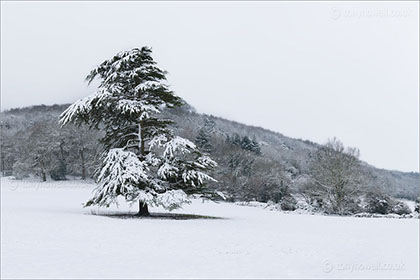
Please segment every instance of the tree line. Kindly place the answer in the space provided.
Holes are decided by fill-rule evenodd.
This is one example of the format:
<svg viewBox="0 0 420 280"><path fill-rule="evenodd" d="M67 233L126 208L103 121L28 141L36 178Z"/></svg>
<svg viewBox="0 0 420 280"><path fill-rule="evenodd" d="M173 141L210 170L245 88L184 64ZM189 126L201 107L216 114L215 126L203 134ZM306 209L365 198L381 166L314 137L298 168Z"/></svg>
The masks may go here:
<svg viewBox="0 0 420 280"><path fill-rule="evenodd" d="M216 160L219 166L211 174L218 182L210 183L210 187L223 191L228 201L254 201L278 203L283 210L295 210L298 206L298 198L304 199L310 207L325 213L347 214L363 212L386 214L391 213L410 213L408 207L383 191L383 185L387 183L369 172L358 159L358 150L345 147L339 140L333 139L318 148L311 154L307 170L303 169L298 163L284 164L272 158L267 150L266 144L258 140L257 135L247 135L227 132L220 129L217 118L191 113L185 107L181 110L167 110L164 114L178 120L175 128L180 135L194 141L197 146ZM83 126L71 126L61 127L58 123L59 116L68 105L60 105L51 110L51 106L35 106L30 109L15 110L1 113L1 171L3 176L14 176L19 179L34 176L41 180L94 179L95 170L98 168L103 144L98 141L104 133L100 130L93 130ZM179 121L189 116L189 122Z"/></svg>
<svg viewBox="0 0 420 280"><path fill-rule="evenodd" d="M50 112L43 106L35 106L32 112L13 110L2 114L1 129L1 171L3 176L12 175L20 179L31 176L38 176L43 182L49 179L56 180L66 180L69 176L72 178L80 178L84 180L92 177L96 167L101 145L98 141L101 132L90 130L85 127L68 126L62 129L58 123L58 113L64 106L59 106L57 111Z"/></svg>

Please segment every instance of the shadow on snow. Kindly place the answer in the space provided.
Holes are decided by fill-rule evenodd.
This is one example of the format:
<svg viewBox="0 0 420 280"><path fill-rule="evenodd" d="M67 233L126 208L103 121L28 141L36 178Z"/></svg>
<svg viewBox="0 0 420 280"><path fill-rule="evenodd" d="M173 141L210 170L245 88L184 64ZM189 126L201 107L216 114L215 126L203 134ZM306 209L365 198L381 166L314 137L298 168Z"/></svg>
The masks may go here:
<svg viewBox="0 0 420 280"><path fill-rule="evenodd" d="M123 219L157 219L180 220L185 220L208 219L227 219L225 218L212 216L200 215L190 214L168 213L151 213L147 216L143 216L139 215L136 213L123 213L119 212L121 213L91 213L91 215L97 216L101 216L105 217Z"/></svg>

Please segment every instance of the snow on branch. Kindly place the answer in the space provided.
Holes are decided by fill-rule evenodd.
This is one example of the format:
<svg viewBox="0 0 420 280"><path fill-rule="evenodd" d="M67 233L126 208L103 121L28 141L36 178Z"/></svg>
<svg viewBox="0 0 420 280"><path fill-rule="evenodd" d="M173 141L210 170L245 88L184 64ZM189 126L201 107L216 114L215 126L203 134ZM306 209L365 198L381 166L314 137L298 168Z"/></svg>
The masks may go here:
<svg viewBox="0 0 420 280"><path fill-rule="evenodd" d="M136 154L130 151L126 151L120 148L110 150L104 160L105 165L103 167L98 177L98 181L103 181L106 177L110 183L114 185L120 185L128 183L138 183L143 180L147 180L148 177L146 171L147 171L147 167L144 162L140 161Z"/></svg>
<svg viewBox="0 0 420 280"><path fill-rule="evenodd" d="M165 192L168 188L169 187L169 183L166 181L161 180L157 178L153 178L155 179L150 180L149 185L149 187L159 193Z"/></svg>
<svg viewBox="0 0 420 280"><path fill-rule="evenodd" d="M135 194L132 198L133 201L141 201L145 203L152 204L153 204L154 201L156 197L157 193L152 190L146 189L148 190L141 190L137 189L135 192Z"/></svg>
<svg viewBox="0 0 420 280"><path fill-rule="evenodd" d="M116 197L121 194L130 195L137 191L136 186L140 183L148 180L147 171L147 167L144 163L140 161L135 153L118 148L119 149L111 149L104 159L104 164L98 176L97 180L100 184L98 187L94 198L85 205L88 206L91 204L97 204L106 206L115 201Z"/></svg>
<svg viewBox="0 0 420 280"><path fill-rule="evenodd" d="M185 183L191 183L191 185L195 187L196 185L195 181L196 182L198 182L198 186L200 186L204 184L204 181L212 181L217 182L214 178L200 171L194 170L187 170L183 172L182 177Z"/></svg>
<svg viewBox="0 0 420 280"><path fill-rule="evenodd" d="M165 157L173 158L176 152L179 151L182 153L187 153L191 151L196 149L196 145L190 141L184 138L177 136L176 136L165 144L165 150L163 154L164 158Z"/></svg>
<svg viewBox="0 0 420 280"><path fill-rule="evenodd" d="M174 176L176 176L179 169L176 167L167 162L165 162L165 163L161 165L157 172L158 176L163 179L165 180Z"/></svg>
<svg viewBox="0 0 420 280"><path fill-rule="evenodd" d="M207 156L202 156L198 158L194 164L195 165L200 168L206 169L207 168L213 168L217 166L217 163L209 157Z"/></svg>
<svg viewBox="0 0 420 280"><path fill-rule="evenodd" d="M184 191L180 190L168 190L168 191L155 197L153 204L157 206L161 206L165 208L165 209L172 210L179 208L182 204L187 203L191 203L191 202L188 198L187 194Z"/></svg>
<svg viewBox="0 0 420 280"><path fill-rule="evenodd" d="M144 81L144 82L140 84L135 87L135 91L145 91L150 89L154 89L159 87L164 86L161 82L157 81Z"/></svg>
<svg viewBox="0 0 420 280"><path fill-rule="evenodd" d="M149 141L149 145L150 149L154 148L155 146L160 147L164 145L168 140L166 136L162 134L154 137Z"/></svg>
<svg viewBox="0 0 420 280"><path fill-rule="evenodd" d="M147 104L141 101L122 99L123 100L119 100L117 105L117 109L123 113L137 114L141 114L140 119L148 118L150 113L160 113L159 109L156 106Z"/></svg>
<svg viewBox="0 0 420 280"><path fill-rule="evenodd" d="M153 152L149 152L146 156L145 159L149 166L157 166L161 163L161 159L154 154Z"/></svg>
<svg viewBox="0 0 420 280"><path fill-rule="evenodd" d="M102 89L100 89L93 94L84 98L78 100L67 108L60 116L60 124L63 126L73 121L82 115L89 114L92 109L94 104L103 100L109 97L110 93Z"/></svg>

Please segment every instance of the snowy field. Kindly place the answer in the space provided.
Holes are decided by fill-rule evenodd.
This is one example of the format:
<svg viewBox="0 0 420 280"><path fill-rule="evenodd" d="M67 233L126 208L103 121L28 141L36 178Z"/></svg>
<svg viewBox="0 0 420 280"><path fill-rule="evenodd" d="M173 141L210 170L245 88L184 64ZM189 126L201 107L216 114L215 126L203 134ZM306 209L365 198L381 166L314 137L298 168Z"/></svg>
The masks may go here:
<svg viewBox="0 0 420 280"><path fill-rule="evenodd" d="M127 206L109 210L85 209L80 205L90 197L92 185L73 181L44 183L13 181L7 178L1 179L1 278L255 278L419 278L419 219L389 219L317 216L289 214L233 204L195 201L176 212L220 217L224 219L196 219L182 220L160 219L124 219L93 215L112 211L127 212ZM164 210L151 208L156 213Z"/></svg>

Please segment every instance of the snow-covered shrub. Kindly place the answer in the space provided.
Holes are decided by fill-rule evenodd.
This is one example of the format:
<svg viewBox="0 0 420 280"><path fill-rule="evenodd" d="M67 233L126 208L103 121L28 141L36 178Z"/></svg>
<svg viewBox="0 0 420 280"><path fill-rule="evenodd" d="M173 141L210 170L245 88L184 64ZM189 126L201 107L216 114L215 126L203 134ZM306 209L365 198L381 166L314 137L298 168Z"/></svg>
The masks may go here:
<svg viewBox="0 0 420 280"><path fill-rule="evenodd" d="M285 211L293 211L297 209L297 202L295 198L291 195L286 195L288 196L285 196L281 199L280 204L281 209Z"/></svg>
<svg viewBox="0 0 420 280"><path fill-rule="evenodd" d="M316 212L325 212L328 208L328 204L321 198L323 197L316 196L311 193L307 193L307 191L304 195L306 202L309 207L307 208L309 208Z"/></svg>
<svg viewBox="0 0 420 280"><path fill-rule="evenodd" d="M317 211L309 202L310 200L304 194L300 193L296 194L294 196L297 202L296 204L297 210L301 210L303 212L310 213L314 213Z"/></svg>
<svg viewBox="0 0 420 280"><path fill-rule="evenodd" d="M365 199L365 211L369 213L386 214L390 213L392 210L392 206L393 204L391 198L387 195L376 192L370 192L366 194Z"/></svg>
<svg viewBox="0 0 420 280"><path fill-rule="evenodd" d="M411 212L411 211L407 204L401 201L400 202L396 202L393 206L391 210L391 212L396 214L401 215L410 214Z"/></svg>
<svg viewBox="0 0 420 280"><path fill-rule="evenodd" d="M352 215L356 213L359 213L364 211L362 207L360 206L361 204L361 199L360 201L359 197L352 197L347 201L343 204L345 205L343 213L345 215Z"/></svg>
<svg viewBox="0 0 420 280"><path fill-rule="evenodd" d="M55 163L50 171L51 180L52 179L57 181L60 180L65 180L66 178L67 171L67 167L64 161L65 160L59 159L54 161Z"/></svg>
<svg viewBox="0 0 420 280"><path fill-rule="evenodd" d="M408 205L402 201L398 201L387 195L377 191L373 191L367 193L364 198L364 203L363 207L365 212L384 215L388 214L392 214L403 215L411 214L411 211Z"/></svg>
<svg viewBox="0 0 420 280"><path fill-rule="evenodd" d="M31 167L32 166L29 166L27 162L16 161L13 165L13 174L16 179L22 179L28 177L30 173Z"/></svg>

